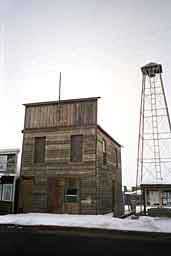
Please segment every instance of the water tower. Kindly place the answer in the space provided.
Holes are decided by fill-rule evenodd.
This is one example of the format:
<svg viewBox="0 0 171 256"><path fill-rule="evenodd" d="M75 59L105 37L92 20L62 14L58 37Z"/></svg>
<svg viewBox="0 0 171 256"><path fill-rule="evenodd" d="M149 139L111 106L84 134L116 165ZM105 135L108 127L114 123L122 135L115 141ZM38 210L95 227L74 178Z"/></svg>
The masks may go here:
<svg viewBox="0 0 171 256"><path fill-rule="evenodd" d="M141 68L142 74L142 84L141 99L140 114L139 129L138 146L137 169L136 185L142 188L145 214L147 206L155 207L171 206L171 124L162 77L162 64L150 63Z"/></svg>

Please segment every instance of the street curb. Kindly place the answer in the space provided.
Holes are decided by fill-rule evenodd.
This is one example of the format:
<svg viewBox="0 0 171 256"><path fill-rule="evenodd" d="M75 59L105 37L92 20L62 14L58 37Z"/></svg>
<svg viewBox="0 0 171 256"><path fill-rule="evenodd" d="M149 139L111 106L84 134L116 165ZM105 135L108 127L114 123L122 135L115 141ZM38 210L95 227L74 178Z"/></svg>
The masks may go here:
<svg viewBox="0 0 171 256"><path fill-rule="evenodd" d="M109 229L91 228L81 227L59 226L52 226L44 225L30 226L10 225L6 224L4 225L0 225L0 232L13 232L36 233L48 234L63 233L67 234L66 233L74 235L97 237L116 238L127 239L146 240L164 240L168 239L171 240L171 233L153 232L125 230L113 230Z"/></svg>

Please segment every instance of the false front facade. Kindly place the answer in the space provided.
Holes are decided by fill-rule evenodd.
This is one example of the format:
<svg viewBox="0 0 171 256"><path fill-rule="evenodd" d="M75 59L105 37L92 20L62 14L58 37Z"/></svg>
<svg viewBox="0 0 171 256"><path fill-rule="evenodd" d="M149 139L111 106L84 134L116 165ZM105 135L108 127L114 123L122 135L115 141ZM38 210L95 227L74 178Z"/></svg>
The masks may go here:
<svg viewBox="0 0 171 256"><path fill-rule="evenodd" d="M117 217L123 214L121 166L121 146L97 124L97 102L98 98L87 98L85 99L66 100L58 102L48 102L25 104L25 121L23 133L23 143L21 167L20 198L18 212L38 212L61 213L86 214L102 214L113 211Z"/></svg>

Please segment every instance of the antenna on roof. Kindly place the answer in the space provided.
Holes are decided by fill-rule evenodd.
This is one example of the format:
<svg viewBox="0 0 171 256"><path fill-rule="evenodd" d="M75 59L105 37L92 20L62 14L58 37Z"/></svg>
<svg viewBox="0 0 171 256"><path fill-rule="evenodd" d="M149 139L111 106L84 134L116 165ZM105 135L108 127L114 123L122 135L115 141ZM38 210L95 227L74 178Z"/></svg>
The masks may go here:
<svg viewBox="0 0 171 256"><path fill-rule="evenodd" d="M4 33L5 31L4 24L1 24L0 27L0 73L3 80L4 70L4 65L5 55L4 57L5 53L5 44Z"/></svg>
<svg viewBox="0 0 171 256"><path fill-rule="evenodd" d="M60 107L61 93L61 73L60 71L59 78L59 94L58 107L58 120L60 121L61 114L60 111L61 113Z"/></svg>
<svg viewBox="0 0 171 256"><path fill-rule="evenodd" d="M60 104L61 94L61 73L60 71L59 80L59 102Z"/></svg>

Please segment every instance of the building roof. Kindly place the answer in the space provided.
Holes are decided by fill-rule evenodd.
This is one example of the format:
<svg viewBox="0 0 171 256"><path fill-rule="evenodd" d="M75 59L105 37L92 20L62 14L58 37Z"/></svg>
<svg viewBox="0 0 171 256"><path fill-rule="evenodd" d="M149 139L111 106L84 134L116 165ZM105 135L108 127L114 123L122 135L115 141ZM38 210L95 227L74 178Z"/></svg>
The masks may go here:
<svg viewBox="0 0 171 256"><path fill-rule="evenodd" d="M79 102L91 101L100 99L100 97L90 97L88 98L82 98L72 99L64 100L60 100L60 104L74 103ZM22 104L25 106L35 106L48 105L59 104L59 101L49 101L47 102L38 102L30 103Z"/></svg>
<svg viewBox="0 0 171 256"><path fill-rule="evenodd" d="M21 151L18 149L0 149L0 153L1 155L4 154L17 154Z"/></svg>
<svg viewBox="0 0 171 256"><path fill-rule="evenodd" d="M97 125L97 126L102 133L103 133L116 144L120 147L121 147L121 144L120 144L107 133L100 125Z"/></svg>
<svg viewBox="0 0 171 256"><path fill-rule="evenodd" d="M166 183L158 184L160 183L156 184L158 183L154 184L156 183L152 184L146 184L148 183L144 184L141 184L142 187L157 188L161 188L164 187L171 186L171 183Z"/></svg>

